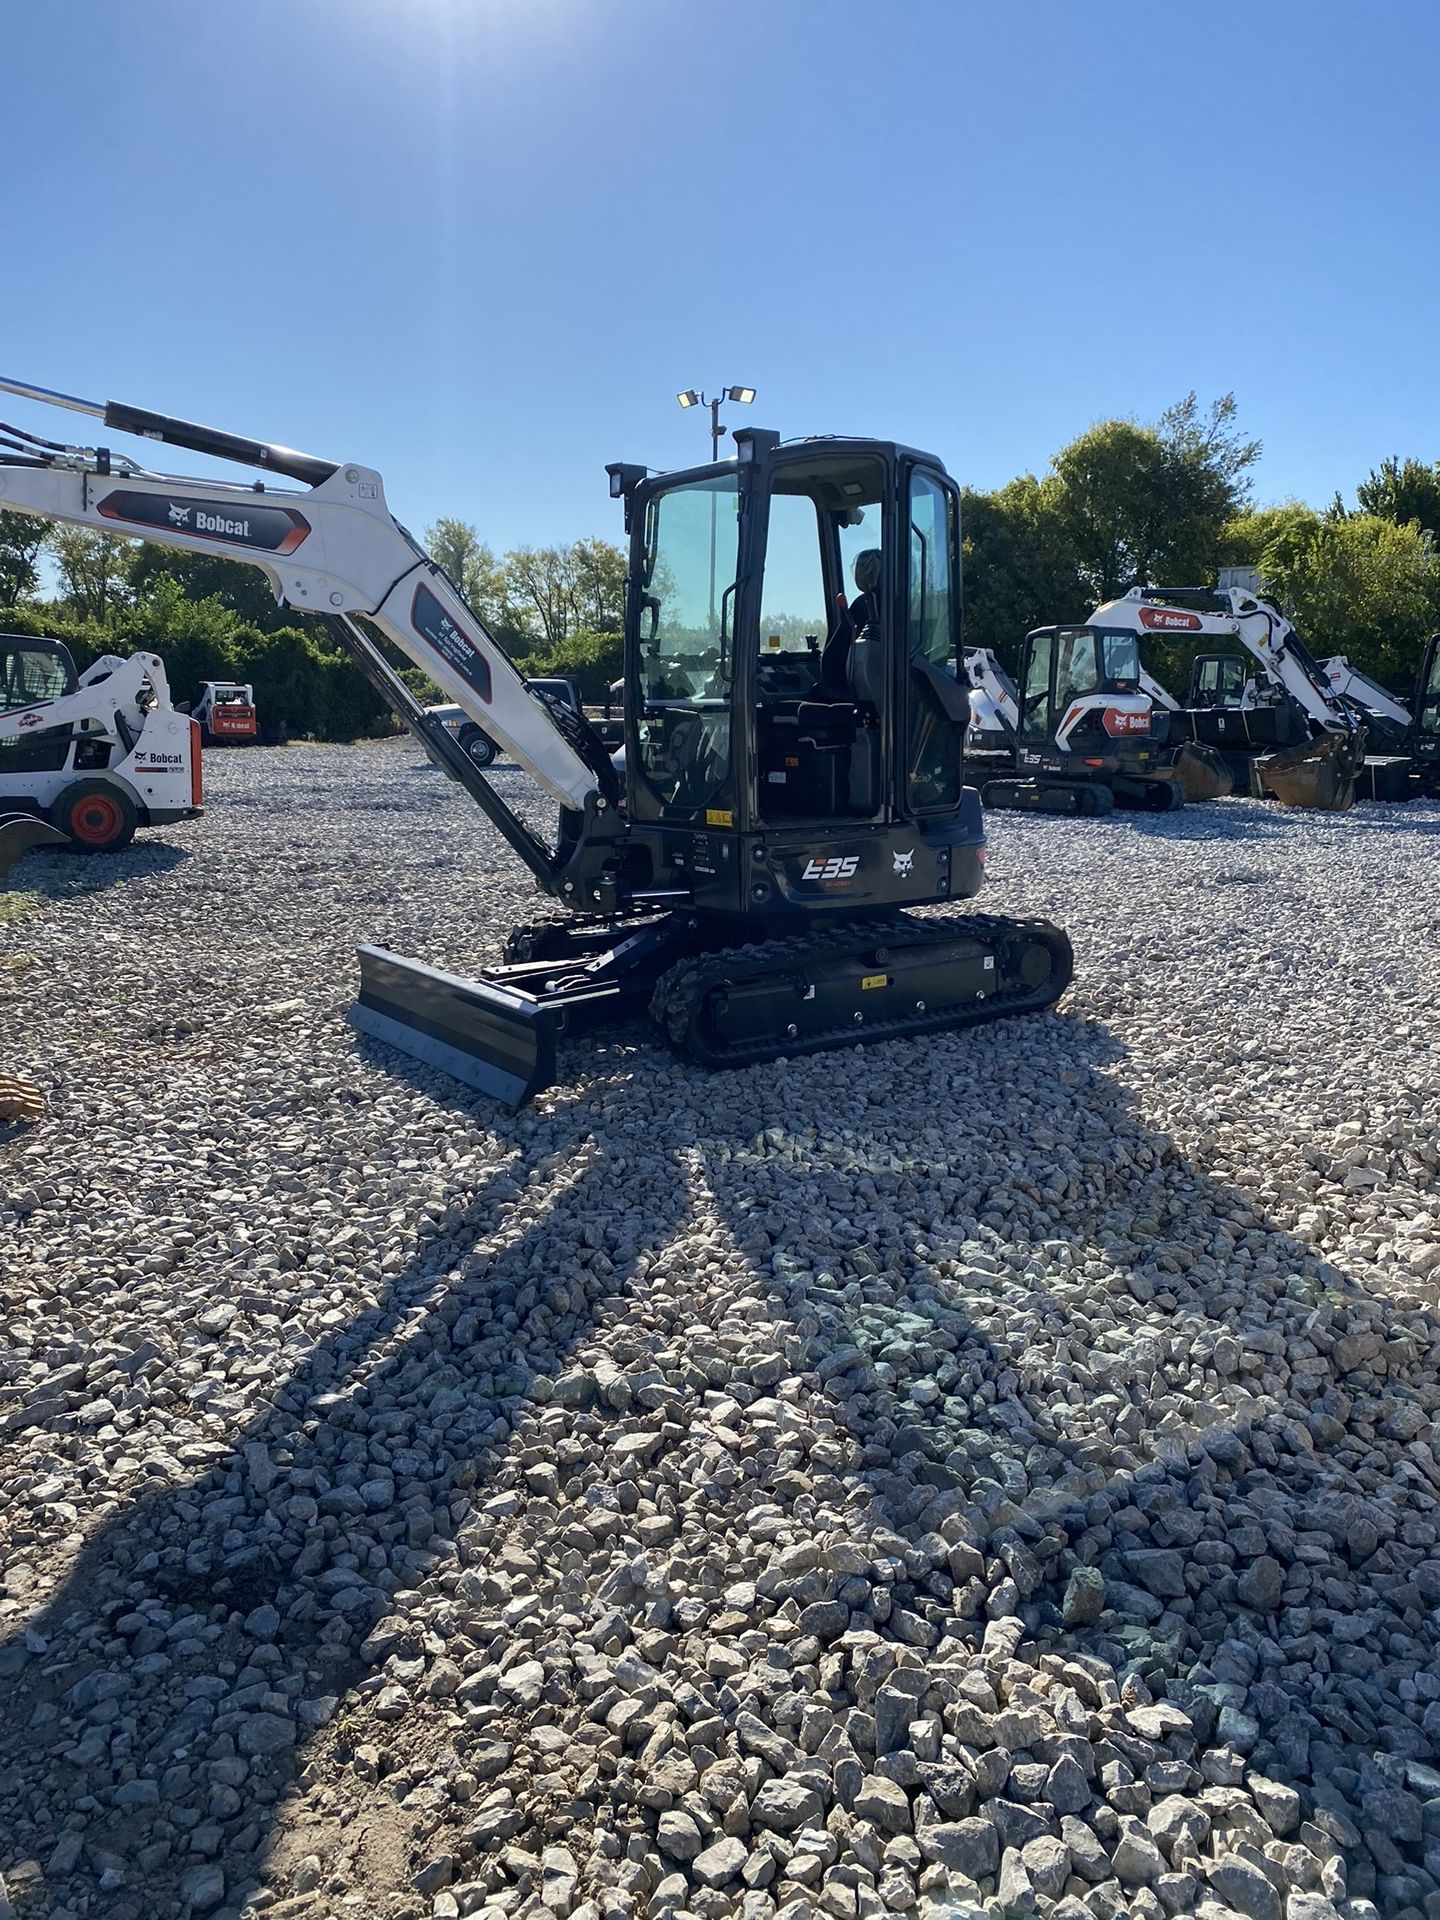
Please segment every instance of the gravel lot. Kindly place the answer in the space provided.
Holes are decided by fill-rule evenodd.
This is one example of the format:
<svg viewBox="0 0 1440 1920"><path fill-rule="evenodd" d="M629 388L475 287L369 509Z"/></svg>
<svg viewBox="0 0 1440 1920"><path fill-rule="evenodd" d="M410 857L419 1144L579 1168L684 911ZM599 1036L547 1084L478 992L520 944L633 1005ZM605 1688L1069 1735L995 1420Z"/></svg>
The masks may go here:
<svg viewBox="0 0 1440 1920"><path fill-rule="evenodd" d="M564 1085L514 1117L357 1039L344 1024L362 938L464 969L541 903L464 796L400 743L210 755L210 811L106 863L30 856L11 880L41 900L0 927L1 1062L50 1088L48 1117L0 1145L0 1915L148 1920L213 1914L870 1920L873 1915L1440 1915L1440 807L1304 817L1238 800L1164 819L994 820L987 909L1050 913L1076 941L1078 983L1048 1018L710 1078L672 1062L637 1028L563 1052Z"/></svg>

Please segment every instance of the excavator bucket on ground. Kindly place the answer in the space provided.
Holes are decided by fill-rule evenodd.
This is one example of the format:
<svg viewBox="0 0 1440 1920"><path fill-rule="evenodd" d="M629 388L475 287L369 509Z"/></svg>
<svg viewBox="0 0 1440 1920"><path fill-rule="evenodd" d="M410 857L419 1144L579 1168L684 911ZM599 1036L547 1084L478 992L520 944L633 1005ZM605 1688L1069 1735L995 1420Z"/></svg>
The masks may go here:
<svg viewBox="0 0 1440 1920"><path fill-rule="evenodd" d="M1233 777L1223 757L1213 749L1197 742L1186 742L1180 748L1169 776L1182 788L1187 803L1198 803L1228 797L1234 790Z"/></svg>
<svg viewBox="0 0 1440 1920"><path fill-rule="evenodd" d="M1253 797L1273 798L1283 805L1335 812L1349 811L1356 801L1356 777L1364 758L1363 735L1330 734L1275 754L1254 759L1251 769L1251 789Z"/></svg>
<svg viewBox="0 0 1440 1920"><path fill-rule="evenodd" d="M4 877L11 866L28 850L37 846L61 846L67 844L67 835L31 813L0 815L0 878Z"/></svg>

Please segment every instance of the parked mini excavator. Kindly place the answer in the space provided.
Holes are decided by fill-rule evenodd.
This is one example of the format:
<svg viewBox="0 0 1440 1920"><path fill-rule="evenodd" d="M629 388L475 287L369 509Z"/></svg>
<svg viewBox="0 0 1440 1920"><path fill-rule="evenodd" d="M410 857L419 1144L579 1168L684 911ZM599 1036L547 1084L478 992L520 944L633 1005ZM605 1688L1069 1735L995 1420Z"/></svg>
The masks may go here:
<svg viewBox="0 0 1440 1920"><path fill-rule="evenodd" d="M125 659L107 654L78 675L70 651L58 640L0 633L0 812L29 812L57 826L76 850L89 853L116 852L128 844L138 826L167 824L202 812L200 743L197 723L173 707L163 664L157 655L140 651Z"/></svg>
<svg viewBox="0 0 1440 1920"><path fill-rule="evenodd" d="M1038 628L1025 636L1018 688L988 649L965 650L971 712L970 765L982 778L981 794L986 807L1083 815L1107 814L1117 805L1149 811L1171 811L1187 802L1220 798L1231 791L1231 778L1220 757L1201 744L1171 737L1167 715L1156 684L1145 674L1134 635L1100 632L1089 624Z"/></svg>
<svg viewBox="0 0 1440 1920"><path fill-rule="evenodd" d="M1333 693L1363 719L1370 742L1384 749L1398 771L1388 777L1378 791L1361 786L1367 797L1403 799L1440 794L1440 634L1435 634L1425 644L1411 706L1355 667L1342 655L1323 662L1322 669Z"/></svg>
<svg viewBox="0 0 1440 1920"><path fill-rule="evenodd" d="M4 390L101 418L108 427L300 482L300 490L166 476L102 447L71 447L1 426L0 500L6 508L245 561L260 568L284 603L319 615L397 712L457 777L548 894L573 916L513 931L503 964L465 979L375 948L361 948L357 1027L512 1104L553 1081L557 1038L645 1010L677 1051L707 1066L761 1062L862 1041L948 1030L1053 1006L1074 967L1068 938L1048 921L904 913L972 897L983 881L984 835L980 797L963 783L962 745L970 708L959 677L959 492L937 458L887 441L834 438L783 444L774 432L738 431L736 459L667 475L620 463L608 469L630 533L623 776L583 715L538 699L454 586L387 509L380 474L115 403L95 403L3 380ZM368 629L371 623L537 780L560 808L555 844L545 843L413 698ZM845 561L853 561L857 593L846 594Z"/></svg>
<svg viewBox="0 0 1440 1920"><path fill-rule="evenodd" d="M1202 655L1195 661L1190 705L1184 707L1153 680L1148 680L1154 699L1168 709L1171 738L1188 739L1222 755L1239 785L1258 797L1272 797L1289 805L1341 812L1354 804L1357 780L1367 768L1365 726L1357 714L1334 695L1322 670L1278 608L1240 589L1141 587L1093 609L1086 624L1099 633L1133 641L1146 634L1215 638L1238 643L1256 665L1248 672L1249 692L1236 684L1236 671L1245 665L1238 655Z"/></svg>

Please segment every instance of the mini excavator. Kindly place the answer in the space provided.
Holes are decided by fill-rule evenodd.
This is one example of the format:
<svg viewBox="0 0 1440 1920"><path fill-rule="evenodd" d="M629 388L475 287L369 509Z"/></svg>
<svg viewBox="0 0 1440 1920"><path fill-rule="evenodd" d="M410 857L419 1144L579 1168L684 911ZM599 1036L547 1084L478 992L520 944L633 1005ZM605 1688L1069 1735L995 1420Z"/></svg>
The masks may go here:
<svg viewBox="0 0 1440 1920"><path fill-rule="evenodd" d="M72 446L0 425L0 507L256 565L285 605L317 615L395 710L475 800L564 915L511 931L502 963L466 979L376 948L361 948L356 1027L513 1105L554 1082L557 1039L645 1011L679 1054L708 1066L759 1063L850 1044L959 1028L1052 1007L1072 977L1070 941L1050 922L944 913L917 919L906 908L947 907L978 892L985 860L981 802L962 776L969 698L960 677L959 491L936 457L892 442L840 437L785 443L772 431L737 431L735 459L666 475L618 462L608 472L629 533L623 770L582 714L536 696L453 584L388 510L379 473L137 409L0 380L0 390L100 418L108 429L235 462L266 477L244 485L160 474L102 446ZM410 694L375 634L415 664L540 785L560 808L553 846L539 837Z"/></svg>

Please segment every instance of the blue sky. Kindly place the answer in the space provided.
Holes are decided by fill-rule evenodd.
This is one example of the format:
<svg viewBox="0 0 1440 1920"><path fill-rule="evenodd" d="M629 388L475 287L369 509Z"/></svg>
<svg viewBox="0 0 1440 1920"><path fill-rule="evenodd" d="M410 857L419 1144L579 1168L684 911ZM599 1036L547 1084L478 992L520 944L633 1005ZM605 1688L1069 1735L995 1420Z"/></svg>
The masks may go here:
<svg viewBox="0 0 1440 1920"><path fill-rule="evenodd" d="M1325 501L1388 453L1440 456L1435 344L1440 295L1433 139L1440 14L1428 1L1274 0L1176 5L1157 0L204 0L69 0L5 9L6 151L0 198L8 271L0 331L0 372L86 395L119 398L382 469L393 509L417 531L442 512L470 519L497 548L620 530L602 472L607 459L681 465L705 456L704 416L675 407L678 388L748 382L760 397L744 417L787 434L865 431L936 449L961 480L987 487L1032 468L1097 417L1152 417L1188 389L1237 392L1244 427L1266 443L1257 496ZM48 431L41 413L14 401L0 414Z"/></svg>

